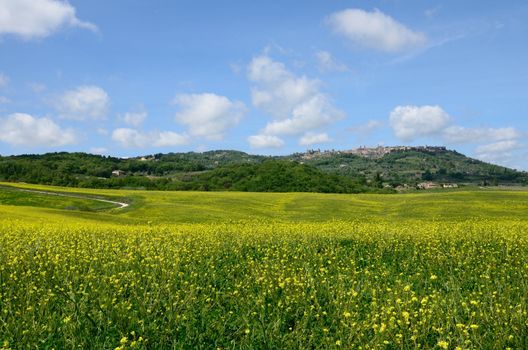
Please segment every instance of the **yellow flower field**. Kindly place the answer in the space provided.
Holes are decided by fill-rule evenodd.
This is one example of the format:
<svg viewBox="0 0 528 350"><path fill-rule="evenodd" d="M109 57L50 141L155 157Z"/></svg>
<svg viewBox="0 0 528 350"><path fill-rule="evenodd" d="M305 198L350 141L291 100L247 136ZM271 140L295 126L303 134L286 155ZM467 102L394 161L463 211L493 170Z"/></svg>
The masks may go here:
<svg viewBox="0 0 528 350"><path fill-rule="evenodd" d="M95 349L164 349L169 348L202 349L416 349L526 349L528 342L528 226L527 220L471 218L454 221L382 218L366 221L359 218L320 221L277 221L270 218L198 223L107 223L56 216L44 221L47 214L30 207L2 206L0 220L0 349L90 348Z"/></svg>
<svg viewBox="0 0 528 350"><path fill-rule="evenodd" d="M5 348L121 348L387 348L524 348L527 340L528 260L527 224L523 222L470 222L455 224L409 222L403 225L386 222L276 223L261 221L221 224L204 224L140 226L37 225L4 220L0 233L0 334Z"/></svg>

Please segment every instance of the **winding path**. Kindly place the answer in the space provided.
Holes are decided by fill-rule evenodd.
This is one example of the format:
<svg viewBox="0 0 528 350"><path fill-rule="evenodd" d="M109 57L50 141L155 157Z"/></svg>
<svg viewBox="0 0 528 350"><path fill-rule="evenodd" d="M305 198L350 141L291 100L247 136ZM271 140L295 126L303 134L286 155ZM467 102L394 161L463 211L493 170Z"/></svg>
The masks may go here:
<svg viewBox="0 0 528 350"><path fill-rule="evenodd" d="M114 209L122 209L127 207L130 205L127 203L98 198L93 197L74 194L61 193L57 192L52 192L37 190L26 189L12 186L1 186L3 187L7 187L11 189L27 192L41 194L68 197L93 200L101 202L109 203L113 204L118 207Z"/></svg>

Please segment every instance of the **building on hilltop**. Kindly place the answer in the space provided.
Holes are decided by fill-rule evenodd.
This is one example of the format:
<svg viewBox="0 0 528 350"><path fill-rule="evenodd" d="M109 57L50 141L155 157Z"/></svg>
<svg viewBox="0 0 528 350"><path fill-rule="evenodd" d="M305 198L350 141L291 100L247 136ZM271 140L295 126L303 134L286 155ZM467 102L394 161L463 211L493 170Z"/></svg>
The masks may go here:
<svg viewBox="0 0 528 350"><path fill-rule="evenodd" d="M381 146L371 147L361 146L355 149L339 151L333 150L329 150L321 151L320 149L314 150L308 150L304 153L300 153L300 157L303 159L309 159L321 157L325 155L340 154L350 154L370 158L380 158L390 153L400 151L417 151L437 153L448 151L445 146Z"/></svg>

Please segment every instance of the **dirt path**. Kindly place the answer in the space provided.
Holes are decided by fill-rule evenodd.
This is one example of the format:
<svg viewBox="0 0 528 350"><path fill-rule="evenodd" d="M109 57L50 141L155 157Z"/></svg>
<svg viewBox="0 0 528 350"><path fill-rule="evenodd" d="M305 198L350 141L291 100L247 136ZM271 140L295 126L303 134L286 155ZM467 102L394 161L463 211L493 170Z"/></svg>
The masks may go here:
<svg viewBox="0 0 528 350"><path fill-rule="evenodd" d="M110 203L115 205L118 207L115 209L122 209L127 207L130 205L127 203L121 202L104 199L87 196L72 194L53 192L44 191L38 190L25 189L11 186L4 186L11 189L26 192L41 194L68 197L93 200L101 202Z"/></svg>

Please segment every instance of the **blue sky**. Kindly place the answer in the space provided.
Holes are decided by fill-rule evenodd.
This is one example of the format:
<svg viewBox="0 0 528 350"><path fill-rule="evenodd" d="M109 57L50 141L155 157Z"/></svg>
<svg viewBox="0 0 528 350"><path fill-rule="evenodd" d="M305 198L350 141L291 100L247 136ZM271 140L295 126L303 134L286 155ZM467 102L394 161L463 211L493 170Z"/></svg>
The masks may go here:
<svg viewBox="0 0 528 350"><path fill-rule="evenodd" d="M310 149L347 149L365 145L444 145L480 159L528 170L528 30L528 4L524 1L261 1L252 1L70 0L0 0L0 151L1 155L58 151L81 151L119 156L131 156L163 152L200 151L215 149L233 149L262 154L283 154Z"/></svg>

